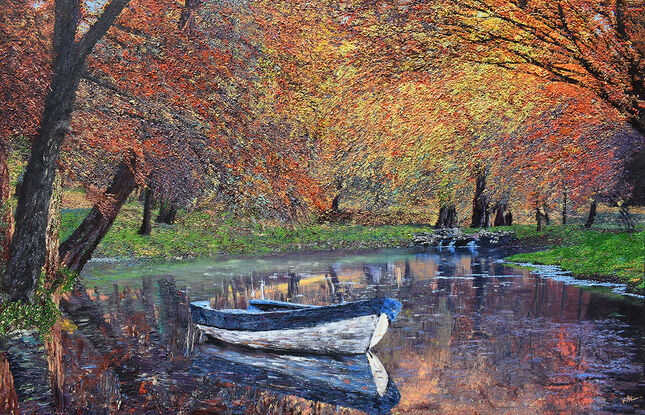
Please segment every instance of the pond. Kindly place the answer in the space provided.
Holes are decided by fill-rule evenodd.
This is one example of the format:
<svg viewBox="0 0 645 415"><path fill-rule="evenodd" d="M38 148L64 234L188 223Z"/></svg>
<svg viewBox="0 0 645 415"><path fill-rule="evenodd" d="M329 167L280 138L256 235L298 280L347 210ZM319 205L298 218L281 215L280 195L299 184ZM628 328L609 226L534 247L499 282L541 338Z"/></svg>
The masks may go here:
<svg viewBox="0 0 645 415"><path fill-rule="evenodd" d="M430 250L396 249L357 253L331 252L213 261L200 260L162 264L90 263L83 281L85 288L61 299L64 316L45 347L28 334L3 340L22 413L180 413L187 414L228 413L398 413L645 413L642 340L643 331L641 300L613 294L609 288L578 287L569 281L532 273L529 269L507 266L500 260L509 254L500 250ZM250 298L265 298L320 305L376 297L390 296L404 303L401 313L370 356L342 358L269 354L233 349L202 338L190 323L188 302L212 298L220 307L246 308Z"/></svg>

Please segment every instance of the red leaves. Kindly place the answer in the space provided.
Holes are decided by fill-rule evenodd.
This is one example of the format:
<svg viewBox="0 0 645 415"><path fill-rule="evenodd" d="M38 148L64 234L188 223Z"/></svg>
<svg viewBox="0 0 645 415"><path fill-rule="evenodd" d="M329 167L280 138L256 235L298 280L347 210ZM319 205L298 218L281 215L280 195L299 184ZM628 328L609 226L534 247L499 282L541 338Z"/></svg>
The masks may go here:
<svg viewBox="0 0 645 415"><path fill-rule="evenodd" d="M0 10L0 44L0 103L0 138L5 139L12 134L23 134L29 136L35 134L43 107L51 72L50 66L51 62L49 40L52 36L53 26L50 16L51 4L46 2L42 7L34 8L27 1L9 0Z"/></svg>

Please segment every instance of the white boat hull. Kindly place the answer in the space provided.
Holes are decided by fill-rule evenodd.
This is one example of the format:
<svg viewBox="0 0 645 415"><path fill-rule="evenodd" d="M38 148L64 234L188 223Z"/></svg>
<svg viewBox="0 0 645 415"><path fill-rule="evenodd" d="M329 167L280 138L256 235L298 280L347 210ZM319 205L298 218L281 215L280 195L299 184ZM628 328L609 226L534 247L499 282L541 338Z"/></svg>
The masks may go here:
<svg viewBox="0 0 645 415"><path fill-rule="evenodd" d="M242 345L253 348L286 351L302 351L318 353L360 354L365 353L377 344L385 334L389 325L388 317L384 314L355 317L334 322L323 323L310 327L261 331L239 330L229 330L198 324L197 327L203 332L223 342Z"/></svg>

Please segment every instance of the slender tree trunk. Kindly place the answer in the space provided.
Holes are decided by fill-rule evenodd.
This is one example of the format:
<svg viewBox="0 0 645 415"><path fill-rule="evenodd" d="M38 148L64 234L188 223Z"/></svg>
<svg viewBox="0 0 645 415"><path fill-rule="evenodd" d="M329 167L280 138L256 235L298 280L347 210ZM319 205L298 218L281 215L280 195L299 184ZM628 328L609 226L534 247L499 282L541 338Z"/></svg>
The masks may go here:
<svg viewBox="0 0 645 415"><path fill-rule="evenodd" d="M435 228L439 229L444 228L456 228L458 224L457 223L457 217L456 208L454 204L443 206L440 207L439 215L435 224Z"/></svg>
<svg viewBox="0 0 645 415"><path fill-rule="evenodd" d="M489 224L489 201L484 193L486 189L486 175L482 172L478 172L476 178L476 185L473 201L471 228L487 228Z"/></svg>
<svg viewBox="0 0 645 415"><path fill-rule="evenodd" d="M151 231L151 218L153 202L153 192L148 187L145 191L144 209L143 214L142 223L138 231L138 234L144 236L150 235Z"/></svg>
<svg viewBox="0 0 645 415"><path fill-rule="evenodd" d="M331 205L331 210L334 212L338 211L339 207L340 198L341 196L339 192L333 199Z"/></svg>
<svg viewBox="0 0 645 415"><path fill-rule="evenodd" d="M92 50L94 46L103 36L128 2L128 0L113 0L103 8L103 12L77 41L76 34L81 13L79 1L67 0L55 0L53 46L54 53L53 75L36 139L33 143L30 156L19 193L15 216L16 229L10 247L10 257L2 281L3 289L12 301L31 299L33 289L46 261L48 213L57 163L62 142L70 127L71 116L81 75L85 67L86 58Z"/></svg>
<svg viewBox="0 0 645 415"><path fill-rule="evenodd" d="M203 4L204 0L186 0L183 7L178 24L179 29L186 34L190 34L194 30L195 26L195 18L196 10Z"/></svg>
<svg viewBox="0 0 645 415"><path fill-rule="evenodd" d="M619 210L624 227L627 232L632 232L635 230L635 226L632 215L629 211L629 207L626 203L622 203L620 207L620 210Z"/></svg>
<svg viewBox="0 0 645 415"><path fill-rule="evenodd" d="M631 197L628 199L631 206L641 206L645 205L645 145L640 150L632 154L625 163L626 179L627 183L632 187ZM645 138L645 131L642 133Z"/></svg>
<svg viewBox="0 0 645 415"><path fill-rule="evenodd" d="M56 287L59 283L58 276L58 272L60 263L59 258L60 233L61 223L62 189L62 180L61 176L57 174L54 181L52 197L51 197L48 215L46 243L47 251L46 261L44 266L45 284L48 288ZM59 319L51 329L49 335L45 341L45 346L49 371L50 384L54 402L57 408L60 410L64 409L64 394L63 389L65 378L65 373L63 365L63 350L61 342L61 319ZM52 296L53 301L58 305L60 300L60 292L55 292Z"/></svg>
<svg viewBox="0 0 645 415"><path fill-rule="evenodd" d="M288 286L287 299L289 301L294 301L295 297L298 295L298 291L299 283L301 278L300 275L296 275L295 273L290 273L288 274L289 278Z"/></svg>
<svg viewBox="0 0 645 415"><path fill-rule="evenodd" d="M567 193L566 188L563 193L563 197L562 214L562 225L566 225L567 223Z"/></svg>
<svg viewBox="0 0 645 415"><path fill-rule="evenodd" d="M159 212L156 219L155 218L155 222L160 223L165 223L165 218L167 215L169 205L168 202L164 201L165 200L160 200L159 203Z"/></svg>
<svg viewBox="0 0 645 415"><path fill-rule="evenodd" d="M595 220L597 208L597 202L594 198L591 203L589 211L587 220L584 226L586 228L591 228Z"/></svg>
<svg viewBox="0 0 645 415"><path fill-rule="evenodd" d="M132 163L123 161L119 167L111 185L105 193L104 198L94 206L84 220L60 247L61 265L79 273L90 258L101 240L109 230L125 201L136 186Z"/></svg>
<svg viewBox="0 0 645 415"><path fill-rule="evenodd" d="M10 199L10 185L8 163L8 154L5 141L0 144L0 264L5 265L9 259L10 247L13 231L13 216L12 205Z"/></svg>
<svg viewBox="0 0 645 415"><path fill-rule="evenodd" d="M535 214L537 225L537 231L541 231L543 227L542 225L543 221L545 225L549 225L550 221L548 214L546 212L546 208L543 207L544 211L541 210L539 206L535 206Z"/></svg>
<svg viewBox="0 0 645 415"><path fill-rule="evenodd" d="M54 402L57 408L61 413L65 409L66 403L64 388L66 378L64 362L64 358L65 350L62 343L62 319L59 319L54 325L51 330L48 337L45 342L50 384Z"/></svg>
<svg viewBox="0 0 645 415"><path fill-rule="evenodd" d="M175 223L176 219L177 212L177 208L175 205L171 204L168 210L168 211L165 222L164 223L171 225Z"/></svg>
<svg viewBox="0 0 645 415"><path fill-rule="evenodd" d="M501 202L496 205L494 211L495 211L494 226L508 226L512 225L512 213L508 210L508 206L505 202Z"/></svg>
<svg viewBox="0 0 645 415"><path fill-rule="evenodd" d="M337 193L333 199L331 205L331 211L333 212L337 212L339 208L339 205L341 197L343 185L343 181L341 179L337 179L336 182L336 187Z"/></svg>
<svg viewBox="0 0 645 415"><path fill-rule="evenodd" d="M547 226L550 225L550 219L548 211L545 205L544 204L542 209L543 211L542 215L544 220L544 221Z"/></svg>
<svg viewBox="0 0 645 415"><path fill-rule="evenodd" d="M176 219L177 209L173 203L167 201L160 203L160 208L159 213L156 219L156 223L164 223L170 225L174 224Z"/></svg>
<svg viewBox="0 0 645 415"><path fill-rule="evenodd" d="M503 205L502 204L498 204L495 208L495 216L493 226L497 227L498 226L504 226L505 222Z"/></svg>

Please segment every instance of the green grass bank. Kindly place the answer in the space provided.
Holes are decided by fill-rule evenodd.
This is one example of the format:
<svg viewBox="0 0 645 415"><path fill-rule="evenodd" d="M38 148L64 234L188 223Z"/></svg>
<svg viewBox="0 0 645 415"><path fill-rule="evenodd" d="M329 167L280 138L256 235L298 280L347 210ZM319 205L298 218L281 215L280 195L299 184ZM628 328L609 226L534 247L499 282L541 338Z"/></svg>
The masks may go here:
<svg viewBox="0 0 645 415"><path fill-rule="evenodd" d="M175 225L158 224L153 221L153 228L150 236L141 236L137 234L142 214L139 204L131 203L124 207L110 230L95 252L94 257L169 259L180 257L207 257L221 255L259 255L275 253L340 249L363 249L408 246L415 233L433 230L428 226L397 225L372 227L348 224L329 224L309 223L285 227L250 221L241 221L230 215L222 215L211 212L193 212L179 214ZM65 239L83 219L89 209L62 209L61 240Z"/></svg>
<svg viewBox="0 0 645 415"><path fill-rule="evenodd" d="M230 215L223 215L212 212L192 212L179 214L175 225L166 225L154 223L151 236L141 236L137 234L142 214L140 204L133 202L125 206L111 229L95 252L95 257L160 260L193 257L214 257L220 255L258 255L289 252L340 249L363 249L408 246L415 233L433 230L430 226L414 225L365 226L349 224L327 224L309 223L285 227L281 225L239 220ZM516 225L509 227L494 228L515 231L522 245L528 252L510 256L509 261L560 266L575 276L590 279L617 279L639 289L645 287L645 281L643 269L645 261L645 231L641 228L637 232L629 234L614 228L588 230L579 225L559 226L548 226L543 231L537 232L534 225ZM62 216L61 238L65 239L83 219L89 209L64 209ZM477 230L465 229L466 233Z"/></svg>
<svg viewBox="0 0 645 415"><path fill-rule="evenodd" d="M509 228L516 231L521 242L526 246L546 248L535 252L520 253L509 257L508 261L519 262L528 262L536 264L557 265L570 272L577 277L598 280L605 280L610 276L637 289L643 289L645 285L644 267L645 261L645 232L641 226L637 232L631 233L621 232L615 229L586 229L578 225L566 226L549 226L540 232L536 231L534 226L518 225Z"/></svg>

